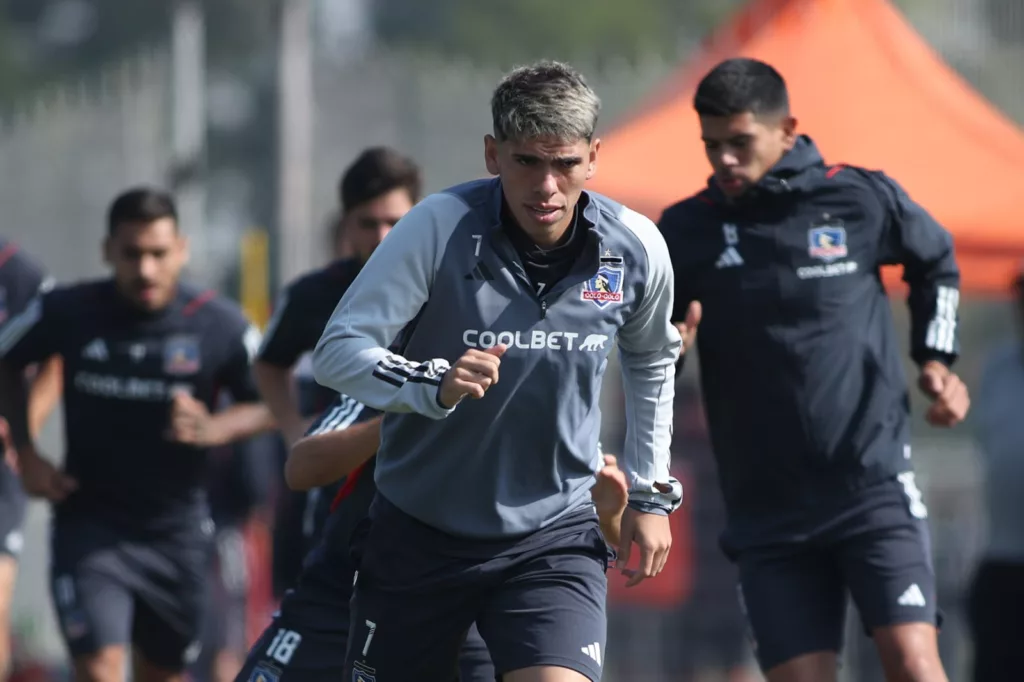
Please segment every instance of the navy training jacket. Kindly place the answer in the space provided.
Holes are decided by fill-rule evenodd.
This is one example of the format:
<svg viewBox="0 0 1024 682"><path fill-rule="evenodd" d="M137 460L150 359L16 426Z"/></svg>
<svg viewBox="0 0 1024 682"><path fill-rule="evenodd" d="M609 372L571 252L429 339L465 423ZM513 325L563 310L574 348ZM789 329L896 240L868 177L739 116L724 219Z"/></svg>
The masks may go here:
<svg viewBox="0 0 1024 682"><path fill-rule="evenodd" d="M881 280L880 266L900 264L910 291L911 355L919 365L933 359L951 366L959 352L957 332L960 278L950 234L884 173L848 166L826 166L813 141L804 136L762 181L737 201L729 202L711 180L707 189L665 210L659 224L668 245L675 275L674 321L682 322L691 301L700 301L704 312L697 336L701 381L709 427L729 514L731 536L755 532L788 513L798 514L911 469L909 392L889 302Z"/></svg>

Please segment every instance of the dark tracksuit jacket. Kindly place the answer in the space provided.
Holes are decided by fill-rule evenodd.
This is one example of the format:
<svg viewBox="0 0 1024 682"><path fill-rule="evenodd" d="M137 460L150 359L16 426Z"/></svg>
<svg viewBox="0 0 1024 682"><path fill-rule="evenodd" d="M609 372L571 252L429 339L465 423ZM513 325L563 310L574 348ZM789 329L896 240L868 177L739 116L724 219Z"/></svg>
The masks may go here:
<svg viewBox="0 0 1024 682"><path fill-rule="evenodd" d="M704 310L696 340L706 413L729 516L728 536L741 545L785 516L806 516L808 511L909 470L910 413L909 391L888 299L880 277L881 265L900 264L910 291L911 355L919 365L933 358L951 366L959 351L957 333L960 278L950 234L884 173L848 166L826 166L812 140L803 136L767 176L738 201L728 202L712 181L706 190L664 210L659 226L668 244L675 274L674 321L683 322L690 301L700 301Z"/></svg>

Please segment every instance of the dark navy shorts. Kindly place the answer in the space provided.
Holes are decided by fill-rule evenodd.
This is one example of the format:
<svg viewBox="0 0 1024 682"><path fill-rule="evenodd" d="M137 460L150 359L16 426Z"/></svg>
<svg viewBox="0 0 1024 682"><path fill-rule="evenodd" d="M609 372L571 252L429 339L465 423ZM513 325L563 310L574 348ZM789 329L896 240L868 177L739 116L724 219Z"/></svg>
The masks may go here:
<svg viewBox="0 0 1024 682"><path fill-rule="evenodd" d="M275 618L253 646L235 682L337 682L351 678L344 677L348 625L335 632L322 628L311 628L301 620L301 615L294 613L286 615L282 613ZM452 677L450 682L494 682L496 676L486 646L474 626L469 631L460 653L458 665L458 677ZM340 618L346 614L337 614Z"/></svg>
<svg viewBox="0 0 1024 682"><path fill-rule="evenodd" d="M212 523L172 535L145 540L125 537L121 532L101 522L79 517L55 520L52 539L51 588L60 628L73 658L93 654L110 645L134 645L150 664L172 672L182 671L198 657L212 546Z"/></svg>
<svg viewBox="0 0 1024 682"><path fill-rule="evenodd" d="M911 474L902 474L898 480L890 480L863 491L806 525L807 532L778 542L766 542L734 552L740 575L739 597L749 622L758 661L765 672L793 658L816 651L841 651L848 591L858 611L866 634L877 628L911 622L939 624L942 618L936 603L936 583L926 520L927 512Z"/></svg>
<svg viewBox="0 0 1024 682"><path fill-rule="evenodd" d="M8 556L17 559L20 555L23 544L23 525L25 516L27 497L23 490L18 476L0 458L0 556Z"/></svg>
<svg viewBox="0 0 1024 682"><path fill-rule="evenodd" d="M357 682L444 682L457 680L459 650L474 621L491 655L497 676L533 666L556 666L574 670L596 682L601 676L606 640L606 608L608 551L593 508L580 509L547 528L515 541L485 542L456 538L422 524L378 495L373 504L365 533L355 533L352 550L359 567L352 604L351 628L343 680Z"/></svg>
<svg viewBox="0 0 1024 682"><path fill-rule="evenodd" d="M337 506L332 512L327 504L318 516L323 516L323 528L317 545L306 558L297 586L285 594L279 611L251 650L242 669L235 682L335 682L344 679L345 657L350 625L350 603L356 571L350 551L353 533L364 532L368 525L364 521L376 492L373 480L374 460L370 460L355 476L355 482L347 481ZM495 672L485 645L475 627L470 629L459 655L459 673L461 682L494 682ZM336 496L329 491L327 501Z"/></svg>

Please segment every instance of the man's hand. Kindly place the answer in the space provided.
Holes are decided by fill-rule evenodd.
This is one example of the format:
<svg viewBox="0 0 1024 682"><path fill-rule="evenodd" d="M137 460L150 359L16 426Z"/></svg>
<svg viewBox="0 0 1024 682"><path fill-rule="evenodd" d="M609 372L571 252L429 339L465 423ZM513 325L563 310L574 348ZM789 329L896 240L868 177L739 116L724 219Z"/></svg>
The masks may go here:
<svg viewBox="0 0 1024 682"><path fill-rule="evenodd" d="M470 349L451 366L444 376L439 393L439 402L447 409L451 409L467 396L477 399L482 398L488 389L498 382L500 359L507 349L506 345L501 344L485 350Z"/></svg>
<svg viewBox="0 0 1024 682"><path fill-rule="evenodd" d="M629 577L625 587L635 586L647 578L656 576L661 572L666 564L672 541L668 516L641 512L627 506L623 514L621 525L621 539L616 567ZM631 546L634 542L640 548L639 568L634 572L626 568L631 555Z"/></svg>
<svg viewBox="0 0 1024 682"><path fill-rule="evenodd" d="M592 498L598 514L602 531L608 544L617 547L621 541L621 519L628 501L628 485L625 474L617 465L616 458L610 455L604 455L604 465L596 474L597 481L591 491Z"/></svg>
<svg viewBox="0 0 1024 682"><path fill-rule="evenodd" d="M201 447L211 446L218 443L212 427L214 423L211 414L205 405L186 392L180 391L175 393L172 399L170 423L168 438L179 443Z"/></svg>
<svg viewBox="0 0 1024 682"><path fill-rule="evenodd" d="M51 463L29 449L20 458L14 446L8 421L0 416L0 447L3 447L3 458L10 469L21 476L22 486L29 495L59 502L77 488L77 482L59 470Z"/></svg>
<svg viewBox="0 0 1024 682"><path fill-rule="evenodd" d="M59 502L63 500L78 487L77 482L48 461L35 452L25 452L19 457L20 473L23 487L28 494L35 497L41 497L54 502Z"/></svg>
<svg viewBox="0 0 1024 682"><path fill-rule="evenodd" d="M702 315L702 308L701 303L697 301L692 301L688 307L684 322L675 324L683 342L681 353L685 354L695 342L697 331Z"/></svg>
<svg viewBox="0 0 1024 682"><path fill-rule="evenodd" d="M940 362L930 360L922 367L918 383L921 390L932 399L932 404L926 414L926 420L934 426L951 427L963 421L967 414L970 406L970 399L967 387L956 374Z"/></svg>

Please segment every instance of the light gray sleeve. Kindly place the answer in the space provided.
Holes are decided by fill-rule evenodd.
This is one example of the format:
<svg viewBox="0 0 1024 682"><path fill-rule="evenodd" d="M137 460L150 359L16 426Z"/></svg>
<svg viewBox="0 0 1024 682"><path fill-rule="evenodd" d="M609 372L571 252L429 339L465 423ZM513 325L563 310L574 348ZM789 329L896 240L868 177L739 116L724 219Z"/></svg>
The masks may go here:
<svg viewBox="0 0 1024 682"><path fill-rule="evenodd" d="M313 373L318 383L378 410L392 412L414 412L437 420L452 412L438 402L439 386L450 362L442 358L421 358L410 360L388 350L401 330L414 318L428 299L447 240L467 209L464 203L454 195L436 194L424 199L399 221L370 258L338 304L311 356Z"/></svg>
<svg viewBox="0 0 1024 682"><path fill-rule="evenodd" d="M662 236L652 221L625 207L618 218L642 241L648 260L648 273L643 299L618 334L626 412L626 437L622 461L630 484L630 505L645 511L667 513L678 507L681 500L681 487L671 479L669 470L673 415L675 367L682 345L680 335L670 320L673 306L674 276L667 247ZM661 493L654 486L655 482L672 485L672 492Z"/></svg>

